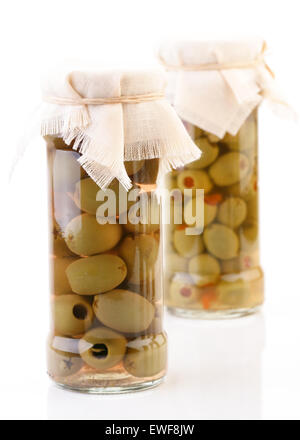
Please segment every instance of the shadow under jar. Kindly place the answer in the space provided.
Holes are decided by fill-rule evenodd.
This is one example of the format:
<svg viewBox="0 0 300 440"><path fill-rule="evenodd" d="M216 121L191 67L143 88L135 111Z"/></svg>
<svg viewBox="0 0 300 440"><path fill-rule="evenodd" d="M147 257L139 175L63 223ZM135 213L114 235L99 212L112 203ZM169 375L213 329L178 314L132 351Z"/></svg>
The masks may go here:
<svg viewBox="0 0 300 440"><path fill-rule="evenodd" d="M250 314L257 310L264 300L263 275L259 260L258 179L258 133L257 110L255 110L245 122L236 136L227 135L222 139L208 133L193 125L186 123L188 131L202 152L201 158L179 170L171 172L167 177L167 188L171 190L176 188L182 191L186 189L204 189L204 226L202 235L190 236L185 234L185 228L193 226L193 221L185 218L182 225L178 225L174 222L166 226L166 270L165 281L167 306L172 313L179 316L194 318L229 318ZM184 203L190 203L194 216L197 204L203 203L203 198L194 197ZM173 213L184 206L174 200Z"/></svg>
<svg viewBox="0 0 300 440"><path fill-rule="evenodd" d="M50 242L51 316L52 327L47 346L49 375L57 384L66 388L93 393L118 393L150 388L161 382L166 370L167 354L167 342L163 327L163 311L160 232L160 214L158 222L153 222L149 214L145 224L130 223L130 209L134 203L128 194L115 179L109 187L116 199L116 221L103 224L101 207L107 198L96 184L85 172L78 162L79 154L63 143L62 139L46 136L49 172ZM125 162L126 170L132 181L135 190L148 195L149 210L159 211L160 206L154 195L159 159ZM128 204L118 204L121 196Z"/></svg>

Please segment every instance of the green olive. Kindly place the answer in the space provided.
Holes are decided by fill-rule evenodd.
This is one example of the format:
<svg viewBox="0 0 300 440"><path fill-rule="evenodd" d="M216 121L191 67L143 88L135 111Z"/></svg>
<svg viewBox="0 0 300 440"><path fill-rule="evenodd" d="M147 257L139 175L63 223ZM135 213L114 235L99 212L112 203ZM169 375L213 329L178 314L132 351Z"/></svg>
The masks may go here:
<svg viewBox="0 0 300 440"><path fill-rule="evenodd" d="M157 375L165 370L167 362L167 339L165 333L159 333L161 334L142 336L134 340L129 342L127 352L124 361L124 367L132 376L139 377L152 377Z"/></svg>
<svg viewBox="0 0 300 440"><path fill-rule="evenodd" d="M66 270L70 264L77 260L76 258L68 257L63 258L55 258L50 260L50 267L53 273L53 290L55 295L63 295L67 294L72 293L71 287L68 279L66 274Z"/></svg>
<svg viewBox="0 0 300 440"><path fill-rule="evenodd" d="M218 224L213 224L204 230L204 242L207 249L211 254L218 258L225 260L233 258L237 256L239 248L239 240L237 236L234 231L226 226Z"/></svg>
<svg viewBox="0 0 300 440"><path fill-rule="evenodd" d="M211 145L211 143L205 138L200 138L195 140L195 143L199 148L202 152L201 158L187 165L186 168L191 169L200 169L205 168L211 164L215 161L219 153L219 147L216 145Z"/></svg>
<svg viewBox="0 0 300 440"><path fill-rule="evenodd" d="M52 313L55 333L67 336L76 336L82 334L90 328L93 318L93 311L91 306L87 300L77 295L61 295L53 298L52 305Z"/></svg>
<svg viewBox="0 0 300 440"><path fill-rule="evenodd" d="M91 330L85 334L79 343L79 348L80 354L85 363L96 370L103 371L119 364L122 360L125 354L126 350L127 341L124 336L121 335L110 329L99 327Z"/></svg>
<svg viewBox="0 0 300 440"><path fill-rule="evenodd" d="M83 211L87 213L95 215L98 208L100 204L100 202L96 200L97 194L101 190L97 184L90 178L79 180L76 184L74 195L74 200L77 206Z"/></svg>
<svg viewBox="0 0 300 440"><path fill-rule="evenodd" d="M105 252L114 248L120 240L122 236L122 227L118 224L111 224L109 223L102 225L98 223L95 217L88 214L83 214L73 219L68 225L65 234L66 238L65 239L68 246L71 251L78 255L88 256Z"/></svg>
<svg viewBox="0 0 300 440"><path fill-rule="evenodd" d="M139 161L128 161L124 162L125 167L126 171L129 176L135 175L136 173L142 169L145 163L145 160L141 160Z"/></svg>
<svg viewBox="0 0 300 440"><path fill-rule="evenodd" d="M47 367L48 373L50 377L67 377L73 375L79 371L83 366L83 360L79 357L73 357L67 354L62 354L54 350L50 347L48 347L47 352Z"/></svg>
<svg viewBox="0 0 300 440"><path fill-rule="evenodd" d="M189 263L189 272L197 286L204 286L213 283L217 281L220 275L221 270L220 265L217 259L208 254L202 254L192 258Z"/></svg>
<svg viewBox="0 0 300 440"><path fill-rule="evenodd" d="M181 256L189 258L202 253L204 249L203 239L201 235L186 235L186 228L180 228L175 230L173 240L174 246L176 250Z"/></svg>
<svg viewBox="0 0 300 440"><path fill-rule="evenodd" d="M207 193L211 191L213 187L211 180L207 173L205 171L197 170L185 170L180 172L177 178L177 184L179 189L183 191L185 189L203 189Z"/></svg>
<svg viewBox="0 0 300 440"><path fill-rule="evenodd" d="M238 308L242 308L248 302L250 293L249 286L245 281L241 280L234 281L223 281L217 285L217 293L219 298L219 302L223 305Z"/></svg>
<svg viewBox="0 0 300 440"><path fill-rule="evenodd" d="M204 224L201 226L205 227L208 225L212 222L213 222L217 214L217 205L215 205L204 202L202 197L196 197L191 199L191 200L187 202L185 210L185 223L190 226L196 225L195 224L195 217L197 213L197 204L198 206L199 204L198 209L200 213L201 211L200 207L203 203L204 215Z"/></svg>
<svg viewBox="0 0 300 440"><path fill-rule="evenodd" d="M246 203L243 199L231 197L222 202L219 208L218 214L218 218L219 222L229 227L234 229L238 227L245 221L247 214L247 207Z"/></svg>
<svg viewBox="0 0 300 440"><path fill-rule="evenodd" d="M120 285L126 277L127 273L127 269L123 260L119 256L108 254L104 254L100 255L79 259L68 266L66 273L73 292L83 295L94 295L111 290Z"/></svg>
<svg viewBox="0 0 300 440"><path fill-rule="evenodd" d="M141 296L128 290L117 289L110 292L96 296L94 300L93 307L96 317L106 326L118 331L125 333L137 333L147 329L153 320L155 312L155 308L151 303Z"/></svg>
<svg viewBox="0 0 300 440"><path fill-rule="evenodd" d="M187 275L178 276L176 275L172 281L170 285L169 292L169 297L171 302L177 306L182 307L198 302L200 297L200 290L197 286L193 285L193 279Z"/></svg>
<svg viewBox="0 0 300 440"><path fill-rule="evenodd" d="M159 250L159 245L157 241L153 236L144 234L139 234L133 236L129 235L124 238L119 248L119 254L124 260L128 269L128 281L134 284L138 284L143 281L154 279L156 269L155 264L158 260Z"/></svg>
<svg viewBox="0 0 300 440"><path fill-rule="evenodd" d="M219 157L215 163L210 167L209 173L216 185L221 186L227 186L232 185L236 183L242 179L247 175L249 168L249 159L245 155L235 152L231 152L223 155Z"/></svg>
<svg viewBox="0 0 300 440"><path fill-rule="evenodd" d="M113 180L106 190L101 190L99 186L90 178L85 178L76 183L74 195L74 200L77 206L83 211L89 214L96 215L99 207L108 201L107 200L109 193L107 190L112 190L115 195L115 199L113 201L114 205L112 207L115 211L115 215L118 216L127 210L133 203L128 201L128 193L119 182L116 178ZM103 201L97 199L99 199L101 195L104 196ZM119 202L122 197L122 203Z"/></svg>

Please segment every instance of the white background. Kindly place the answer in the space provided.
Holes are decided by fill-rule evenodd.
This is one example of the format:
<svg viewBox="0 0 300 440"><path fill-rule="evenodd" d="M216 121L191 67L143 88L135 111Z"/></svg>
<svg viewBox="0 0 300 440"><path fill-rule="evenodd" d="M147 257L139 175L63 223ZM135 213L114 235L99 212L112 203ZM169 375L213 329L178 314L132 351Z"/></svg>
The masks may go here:
<svg viewBox="0 0 300 440"><path fill-rule="evenodd" d="M262 107L260 131L261 245L262 264L266 274L266 303L262 313L254 317L228 322L193 322L167 317L166 324L170 340L169 374L164 385L155 390L129 396L115 397L89 396L57 390L48 380L45 371L45 343L48 327L47 220L46 172L45 152L38 144L30 146L16 170L11 183L7 184L8 172L16 144L32 112L40 100L39 89L40 75L54 64L79 60L84 63L108 67L155 66L155 50L161 40L227 37L231 35L260 35L266 39L271 50L269 63L277 74L277 80L295 110L300 111L299 62L299 5L297 0L208 0L83 0L8 0L0 5L1 77L0 113L1 129L1 182L0 253L1 257L0 356L0 419L105 419L300 419L300 365L299 342L300 331L299 312L300 305L299 168L300 153L298 124L276 118L267 107Z"/></svg>

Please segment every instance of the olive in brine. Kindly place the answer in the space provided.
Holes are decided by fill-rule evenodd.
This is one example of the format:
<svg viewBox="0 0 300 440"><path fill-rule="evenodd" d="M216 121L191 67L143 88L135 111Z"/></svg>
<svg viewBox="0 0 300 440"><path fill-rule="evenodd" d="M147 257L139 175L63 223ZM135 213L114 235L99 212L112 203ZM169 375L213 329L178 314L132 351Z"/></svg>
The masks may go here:
<svg viewBox="0 0 300 440"><path fill-rule="evenodd" d="M208 254L202 254L192 258L189 262L189 272L193 279L195 283L199 286L204 286L213 283L217 281L221 271L220 265L217 259Z"/></svg>
<svg viewBox="0 0 300 440"><path fill-rule="evenodd" d="M204 230L204 242L207 249L211 254L218 258L225 260L233 258L237 256L239 248L239 240L235 232L231 229L226 226L219 224L213 224Z"/></svg>
<svg viewBox="0 0 300 440"><path fill-rule="evenodd" d="M246 203L243 199L235 197L231 197L222 202L219 208L218 214L218 218L219 222L229 227L234 229L238 227L245 221L247 214L247 207Z"/></svg>
<svg viewBox="0 0 300 440"><path fill-rule="evenodd" d="M123 239L119 248L119 254L124 260L128 269L128 281L134 284L138 284L143 281L154 279L155 273L155 263L157 262L159 250L159 245L157 240L153 236L145 234L140 234L136 235L129 235Z"/></svg>
<svg viewBox="0 0 300 440"><path fill-rule="evenodd" d="M174 231L173 241L174 247L178 253L182 256L186 258L192 257L203 252L204 248L203 239L201 235L186 235L186 228L180 228Z"/></svg>
<svg viewBox="0 0 300 440"><path fill-rule="evenodd" d="M90 178L85 178L76 183L75 191L74 196L74 200L77 206L83 211L87 213L92 215L96 215L99 207L103 204L107 202L109 190L113 191L115 197L113 201L116 204L112 207L116 209L115 213L117 217L119 215L123 212L126 212L128 208L132 203L128 201L128 194L122 186L117 179L114 179L108 187L107 190L103 190ZM120 212L120 197L124 198L124 205L122 201L121 206L122 212ZM100 195L103 195L103 200L100 200ZM107 215L106 211L104 215Z"/></svg>
<svg viewBox="0 0 300 440"><path fill-rule="evenodd" d="M219 157L215 163L210 167L209 173L215 184L219 186L227 186L232 185L236 183L245 177L248 172L249 168L249 159L245 155L234 152L230 152L232 153L227 153Z"/></svg>
<svg viewBox="0 0 300 440"><path fill-rule="evenodd" d="M155 308L151 303L140 295L127 290L117 289L112 291L95 297L93 307L95 314L101 323L102 323L106 326L123 333L137 333L147 329L153 320L155 313Z"/></svg>
<svg viewBox="0 0 300 440"><path fill-rule="evenodd" d="M102 225L98 223L96 218L88 214L82 214L71 221L67 226L65 234L66 238L65 239L68 246L71 251L78 255L88 256L105 252L114 248L120 240L122 236L122 227L118 224L109 224L109 223Z"/></svg>
<svg viewBox="0 0 300 440"><path fill-rule="evenodd" d="M79 351L82 358L86 364L95 369L101 371L114 367L121 362L125 354L126 350L127 341L125 337L113 331L113 330L102 327L98 327L87 332L79 342Z"/></svg>
<svg viewBox="0 0 300 440"><path fill-rule="evenodd" d="M185 223L190 226L191 226L195 225L196 221L197 208L197 204L201 205L203 201L202 197L196 197L187 202L185 211ZM204 219L203 227L204 227L211 223L215 218L217 214L217 209L218 209L216 204L213 204L204 202L203 210L204 210ZM198 212L200 212L200 208L198 206Z"/></svg>
<svg viewBox="0 0 300 440"><path fill-rule="evenodd" d="M205 168L215 161L219 153L219 148L217 145L213 145L205 138L200 138L195 140L195 143L199 148L202 152L201 158L187 165L186 168L191 169L200 169Z"/></svg>
<svg viewBox="0 0 300 440"><path fill-rule="evenodd" d="M96 200L97 194L101 190L97 184L90 178L79 180L76 184L74 195L74 200L77 206L83 211L87 213L95 215L98 208L100 204L100 202Z"/></svg>
<svg viewBox="0 0 300 440"><path fill-rule="evenodd" d="M63 295L54 297L52 303L52 313L55 333L67 336L76 336L82 334L90 328L93 318L93 311L91 306L87 300L77 295Z"/></svg>
<svg viewBox="0 0 300 440"><path fill-rule="evenodd" d="M127 352L124 361L124 367L132 376L139 377L152 377L162 372L166 368L167 360L167 339L165 333L158 333L160 334L142 336L129 342Z"/></svg>
<svg viewBox="0 0 300 440"><path fill-rule="evenodd" d="M82 359L78 356L78 357L71 356L66 353L64 354L58 352L52 348L48 346L47 353L47 366L48 374L52 377L67 377L73 375L79 371L83 367L83 363Z"/></svg>
<svg viewBox="0 0 300 440"><path fill-rule="evenodd" d="M200 290L197 286L193 285L193 279L187 275L179 275L181 276L176 275L171 282L169 290L169 294L171 301L175 304L179 306L186 306L198 302L200 295Z"/></svg>
<svg viewBox="0 0 300 440"><path fill-rule="evenodd" d="M122 259L116 255L106 254L82 258L77 260L68 266L66 273L73 292L82 295L94 295L111 290L120 285L125 280L127 273L126 265Z"/></svg>
<svg viewBox="0 0 300 440"><path fill-rule="evenodd" d="M177 178L177 184L179 189L183 191L185 189L203 189L207 193L211 191L213 187L211 180L207 173L205 171L197 170L185 170L180 172Z"/></svg>

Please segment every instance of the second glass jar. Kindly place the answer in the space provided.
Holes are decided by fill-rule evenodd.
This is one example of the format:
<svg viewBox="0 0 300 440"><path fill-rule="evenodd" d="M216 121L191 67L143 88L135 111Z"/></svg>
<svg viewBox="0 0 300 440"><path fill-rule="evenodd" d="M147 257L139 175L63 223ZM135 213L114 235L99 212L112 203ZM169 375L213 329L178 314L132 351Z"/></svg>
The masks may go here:
<svg viewBox="0 0 300 440"><path fill-rule="evenodd" d="M179 170L171 172L167 178L167 189L175 191L172 211L174 215L177 211L183 212L182 197L176 202L176 189L182 193L185 189L204 189L204 200L195 196L189 200L185 199L184 204L189 204L194 216L197 204L204 203L204 212L203 233L199 235L186 235L185 228L193 226L193 219L190 223L187 218L183 218L183 225L176 224L173 215L170 225L166 225L165 274L166 303L170 311L178 316L200 318L221 318L236 317L254 312L263 302L263 275L259 261L258 181L258 131L257 110L255 110L245 122L236 136L227 135L222 139L186 122L188 131L202 152L201 158Z"/></svg>

